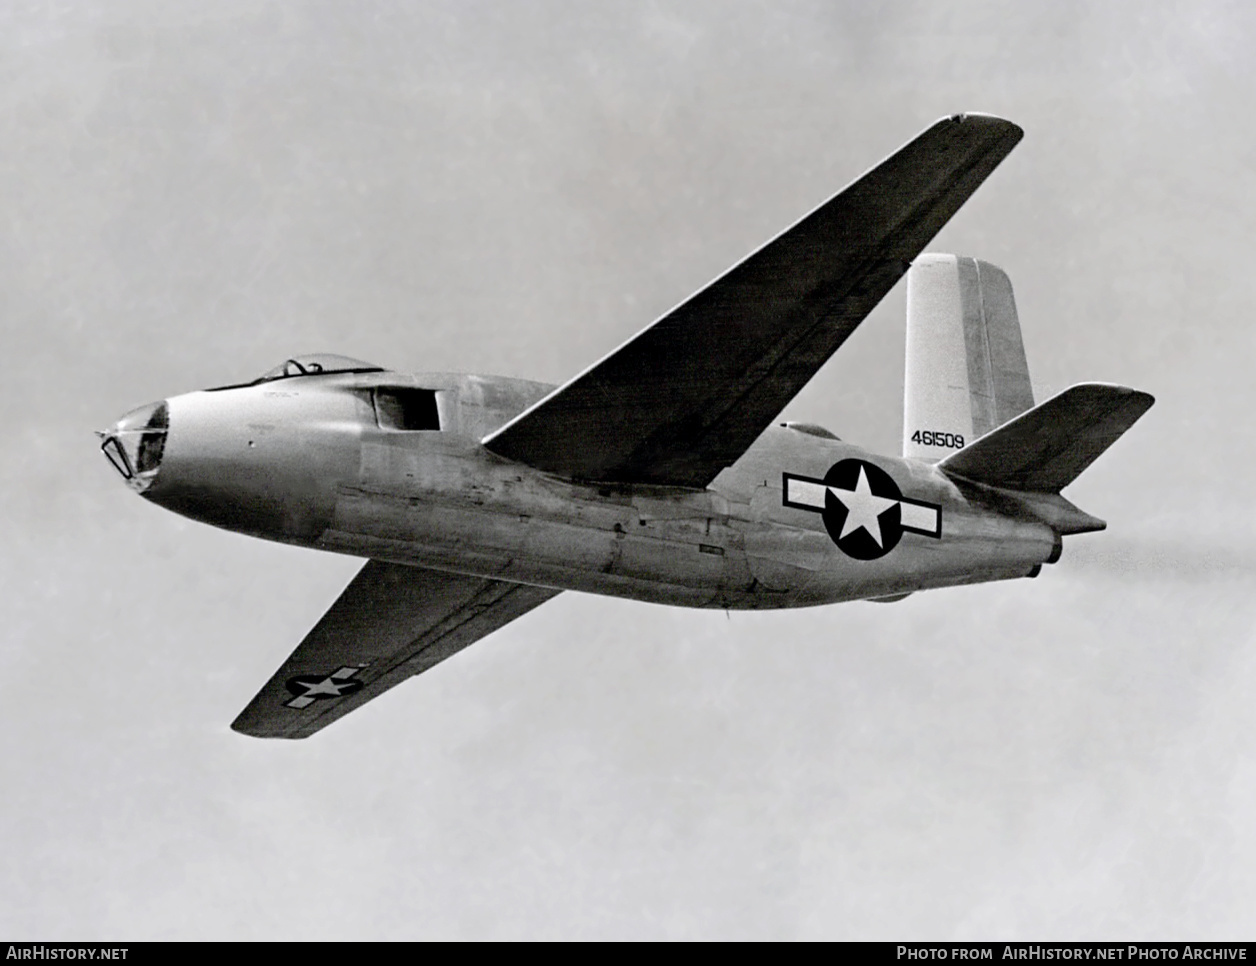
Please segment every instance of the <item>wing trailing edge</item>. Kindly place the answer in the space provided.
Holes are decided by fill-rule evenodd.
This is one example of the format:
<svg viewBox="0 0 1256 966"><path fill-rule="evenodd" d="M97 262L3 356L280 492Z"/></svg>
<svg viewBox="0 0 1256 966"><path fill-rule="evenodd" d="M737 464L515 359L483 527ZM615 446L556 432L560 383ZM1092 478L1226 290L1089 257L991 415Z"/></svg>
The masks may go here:
<svg viewBox="0 0 1256 966"><path fill-rule="evenodd" d="M590 481L704 487L724 468L735 462L895 284L913 260L1020 140L1024 132L1012 122L987 115L961 114L940 120L856 181L613 352L483 440L489 451L561 476Z"/></svg>

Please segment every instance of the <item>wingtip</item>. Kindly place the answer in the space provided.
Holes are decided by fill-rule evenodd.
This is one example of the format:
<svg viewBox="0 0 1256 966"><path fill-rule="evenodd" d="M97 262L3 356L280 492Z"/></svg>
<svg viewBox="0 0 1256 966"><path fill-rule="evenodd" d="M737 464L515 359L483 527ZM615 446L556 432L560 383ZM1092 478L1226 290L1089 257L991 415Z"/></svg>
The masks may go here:
<svg viewBox="0 0 1256 966"><path fill-rule="evenodd" d="M960 112L943 119L952 123L973 126L978 126L1002 131L1014 137L1018 140L1024 136L1024 130L1014 122L996 115L982 112Z"/></svg>
<svg viewBox="0 0 1256 966"><path fill-rule="evenodd" d="M1155 401L1155 397L1151 394L1145 391L1130 387L1121 386L1124 395L1130 398L1131 402L1136 402L1141 408L1143 412L1151 408Z"/></svg>
<svg viewBox="0 0 1256 966"><path fill-rule="evenodd" d="M261 739L283 739L302 738L308 735L300 733L295 734L261 726L247 718L247 711L236 718L230 725L230 730L247 737Z"/></svg>
<svg viewBox="0 0 1256 966"><path fill-rule="evenodd" d="M261 737L243 719L242 715L230 723L230 730L236 733L250 737Z"/></svg>

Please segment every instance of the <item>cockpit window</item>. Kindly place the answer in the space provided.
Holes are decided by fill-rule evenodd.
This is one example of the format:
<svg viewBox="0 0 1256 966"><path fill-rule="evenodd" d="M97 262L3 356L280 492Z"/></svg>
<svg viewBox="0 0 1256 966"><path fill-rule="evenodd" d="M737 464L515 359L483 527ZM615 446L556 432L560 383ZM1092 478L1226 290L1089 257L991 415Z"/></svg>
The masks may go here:
<svg viewBox="0 0 1256 966"><path fill-rule="evenodd" d="M277 380L296 377L336 373L360 373L385 371L382 367L363 361L339 355L322 353L323 354L308 354L292 357L252 381L216 387L205 391L217 391L240 388Z"/></svg>

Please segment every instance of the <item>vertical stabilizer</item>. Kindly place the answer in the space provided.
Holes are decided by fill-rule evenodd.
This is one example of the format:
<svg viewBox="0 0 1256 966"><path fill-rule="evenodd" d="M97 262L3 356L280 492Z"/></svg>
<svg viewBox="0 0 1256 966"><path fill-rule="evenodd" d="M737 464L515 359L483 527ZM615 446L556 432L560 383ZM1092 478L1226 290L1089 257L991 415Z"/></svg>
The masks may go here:
<svg viewBox="0 0 1256 966"><path fill-rule="evenodd" d="M916 259L908 274L906 358L903 456L938 461L1033 407L1034 401L1011 283L1004 271L986 262L952 254L925 254Z"/></svg>

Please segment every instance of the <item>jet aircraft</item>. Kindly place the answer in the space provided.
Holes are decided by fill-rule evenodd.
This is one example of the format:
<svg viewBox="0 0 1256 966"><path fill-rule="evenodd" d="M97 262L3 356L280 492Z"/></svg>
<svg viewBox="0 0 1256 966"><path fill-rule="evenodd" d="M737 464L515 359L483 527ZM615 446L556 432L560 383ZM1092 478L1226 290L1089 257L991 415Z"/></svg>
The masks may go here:
<svg viewBox="0 0 1256 966"><path fill-rule="evenodd" d="M1063 537L1106 526L1061 496L1062 490L1152 405L1151 395L1120 386L1081 383L1035 406L1011 286L1001 269L969 257L921 254L930 240L1022 138L1020 127L991 115L961 114L943 119L620 347L561 386L485 375L405 374L336 355L297 356L252 381L180 395L134 410L101 434L104 453L135 493L192 519L265 539L368 558L346 590L232 724L237 731L260 737L303 738L568 589L689 607L748 609L798 607L861 599L892 602L920 590L1035 575L1060 557ZM872 454L817 425L778 421L780 412L904 274L909 275L903 457Z"/></svg>

